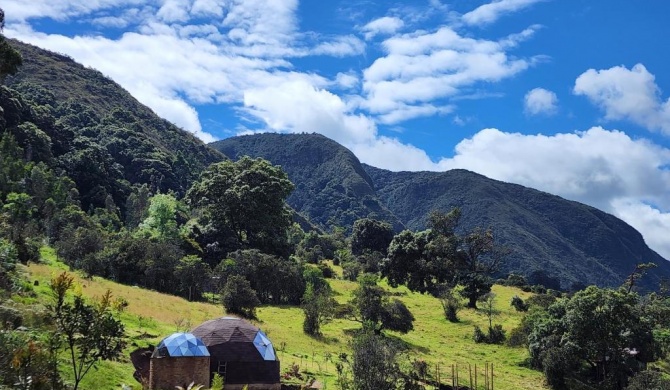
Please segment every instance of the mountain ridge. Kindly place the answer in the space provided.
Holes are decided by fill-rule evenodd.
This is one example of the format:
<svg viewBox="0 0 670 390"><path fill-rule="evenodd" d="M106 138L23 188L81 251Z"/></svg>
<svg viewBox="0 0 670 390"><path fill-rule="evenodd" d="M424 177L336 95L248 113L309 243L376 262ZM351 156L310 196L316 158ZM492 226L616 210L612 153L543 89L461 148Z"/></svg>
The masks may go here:
<svg viewBox="0 0 670 390"><path fill-rule="evenodd" d="M659 266L641 283L648 288L654 288L662 278L670 278L670 263L648 247L641 234L622 220L593 207L521 185L494 180L477 173L460 169L443 172L413 171L394 172L370 166L351 158L338 162L342 167L338 170L321 170L321 164L334 165L332 158L341 155L354 156L347 149L324 136L313 134L270 134L266 133L229 138L209 144L234 159L244 155L266 158L273 163L281 165L289 173L302 169L308 159L295 153L295 145L310 143L314 166L309 169L314 173L331 172L335 176L309 184L305 175L287 202L312 220L314 209L301 209L301 204L292 203L295 199L312 198L325 195L317 191L321 182L367 182L368 177L373 184L365 193L366 199L382 205L393 214L393 220L378 218L390 222L400 220L393 226L415 230L425 229L428 214L435 209L445 211L458 206L463 212L461 230L477 227L492 228L500 243L512 249L502 273L515 272L530 276L535 272L543 272L559 279L563 288L592 284L611 287L621 285L639 262L654 262ZM361 208L353 211L357 218L369 217ZM364 168L364 175L346 164ZM344 194L357 195L344 190Z"/></svg>

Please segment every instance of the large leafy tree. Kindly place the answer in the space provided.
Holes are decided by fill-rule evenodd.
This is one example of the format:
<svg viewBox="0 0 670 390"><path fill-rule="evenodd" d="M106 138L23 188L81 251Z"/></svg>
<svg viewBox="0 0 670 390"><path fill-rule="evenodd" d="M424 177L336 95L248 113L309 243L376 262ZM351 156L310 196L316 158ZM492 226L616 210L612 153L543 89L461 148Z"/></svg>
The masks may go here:
<svg viewBox="0 0 670 390"><path fill-rule="evenodd" d="M545 371L549 384L554 388L563 388L571 377L587 382L592 388L603 389L621 389L625 387L629 377L642 368L644 364L658 359L663 354L653 329L664 324L657 322L641 304L638 295L621 290L602 289L592 286L577 293L570 299L563 299L550 306L546 317L535 320L528 339L532 365Z"/></svg>
<svg viewBox="0 0 670 390"><path fill-rule="evenodd" d="M360 255L367 251L379 252L386 256L389 245L393 238L394 234L392 226L388 223L368 218L363 218L354 222L351 237L351 250L354 255Z"/></svg>
<svg viewBox="0 0 670 390"><path fill-rule="evenodd" d="M290 214L285 204L285 200L294 188L287 176L279 166L274 166L266 160L244 157L236 162L226 161L210 165L187 193L187 199L191 204L204 210L205 214L204 221L209 223L216 232L217 242L224 248L224 252L230 252L239 249L258 249L266 253L287 256L289 248L287 232L291 225Z"/></svg>

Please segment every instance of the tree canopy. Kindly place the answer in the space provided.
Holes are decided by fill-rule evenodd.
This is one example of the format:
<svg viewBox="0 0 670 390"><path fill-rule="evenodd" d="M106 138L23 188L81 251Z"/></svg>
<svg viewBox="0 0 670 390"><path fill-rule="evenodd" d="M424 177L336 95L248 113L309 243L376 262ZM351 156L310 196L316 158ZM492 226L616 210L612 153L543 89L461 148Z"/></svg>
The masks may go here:
<svg viewBox="0 0 670 390"><path fill-rule="evenodd" d="M239 249L258 249L264 252L284 256L288 255L288 243L287 232L291 225L290 213L285 205L285 200L294 187L280 167L274 166L265 160L244 157L235 162L226 161L210 165L202 174L199 179L188 191L187 198L193 206L202 208L205 213L205 218L215 230L220 245L225 248L224 252L230 252Z"/></svg>

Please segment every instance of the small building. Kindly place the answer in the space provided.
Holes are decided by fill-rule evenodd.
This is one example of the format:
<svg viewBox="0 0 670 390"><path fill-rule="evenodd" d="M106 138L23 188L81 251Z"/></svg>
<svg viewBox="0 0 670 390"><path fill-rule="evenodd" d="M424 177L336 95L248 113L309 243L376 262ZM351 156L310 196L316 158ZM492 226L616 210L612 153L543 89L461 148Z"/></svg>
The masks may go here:
<svg viewBox="0 0 670 390"><path fill-rule="evenodd" d="M281 389L280 378L280 363L277 359L272 343L262 331L248 322L237 317L224 317L207 321L192 330L192 334L201 339L208 349L210 356L210 368L211 374L218 373L224 377L226 390L238 390L247 385L249 390L277 390Z"/></svg>
<svg viewBox="0 0 670 390"><path fill-rule="evenodd" d="M202 340L189 333L175 333L162 340L152 353L150 362L149 385L149 390L175 389L177 385L186 388L192 382L206 387L210 386L210 353Z"/></svg>

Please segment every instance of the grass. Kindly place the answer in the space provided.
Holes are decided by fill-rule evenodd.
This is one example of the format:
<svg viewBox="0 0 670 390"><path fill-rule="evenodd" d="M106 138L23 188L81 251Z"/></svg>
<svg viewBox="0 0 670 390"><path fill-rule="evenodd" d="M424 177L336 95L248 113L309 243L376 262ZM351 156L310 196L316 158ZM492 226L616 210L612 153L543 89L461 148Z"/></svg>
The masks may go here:
<svg viewBox="0 0 670 390"><path fill-rule="evenodd" d="M478 325L484 329L488 327L487 317L482 311L466 310L459 311L460 323L450 323L445 320L439 301L431 296L409 292L405 287L390 290L406 304L415 317L414 330L405 335L388 332L391 336L402 340L409 348L405 365L416 359L425 360L429 365L431 374L435 375L439 366L442 383L451 383L451 365L458 365L462 385L467 385L468 364L479 369L479 385L483 386L483 368L486 363L493 363L495 368L495 388L501 390L542 389L543 374L522 366L528 354L525 348L513 348L496 345L475 344L472 340L473 326ZM108 289L117 297L122 297L130 303L122 316L130 340L123 358L117 362L103 362L85 378L82 384L82 389L119 389L122 383L140 388L132 376L134 369L127 355L136 348L155 345L164 337L176 331L190 329L209 319L225 315L221 305L189 302L181 298L116 283L97 277L86 279L75 273L78 289L87 297L99 297ZM253 322L267 333L275 346L283 371L293 364L297 364L303 374L315 376L328 389L335 389L336 371L334 363L339 353L348 351L349 333L361 325L354 322L339 319L323 326L323 337L317 339L306 336L302 331L303 314L300 308L287 306L263 306L257 310L258 321ZM36 301L44 301L49 294L48 283L51 277L68 268L57 261L54 251L46 247L42 252L43 263L29 265L28 270L31 280L40 282L35 290L38 294ZM512 287L494 286L493 291L498 295L496 307L500 313L493 321L501 324L508 332L519 323L521 317L509 304L512 296L518 295L525 299L530 295ZM339 302L346 302L355 288L355 283L342 280L329 280Z"/></svg>

